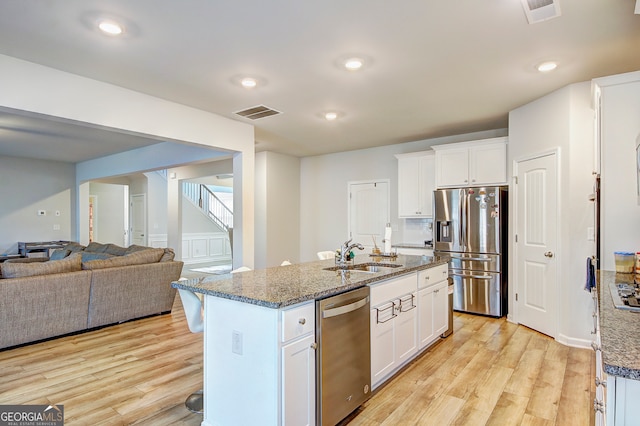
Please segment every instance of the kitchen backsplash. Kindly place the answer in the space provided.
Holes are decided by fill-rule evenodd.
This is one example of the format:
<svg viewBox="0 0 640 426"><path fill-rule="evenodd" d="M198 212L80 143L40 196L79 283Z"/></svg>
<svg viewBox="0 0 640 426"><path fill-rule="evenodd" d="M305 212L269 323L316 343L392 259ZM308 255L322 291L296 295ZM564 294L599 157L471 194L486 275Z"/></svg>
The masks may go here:
<svg viewBox="0 0 640 426"><path fill-rule="evenodd" d="M425 241L431 241L433 233L432 228L432 218L417 218L413 219L409 218L400 220L400 225L402 229L402 243L413 244L421 244Z"/></svg>

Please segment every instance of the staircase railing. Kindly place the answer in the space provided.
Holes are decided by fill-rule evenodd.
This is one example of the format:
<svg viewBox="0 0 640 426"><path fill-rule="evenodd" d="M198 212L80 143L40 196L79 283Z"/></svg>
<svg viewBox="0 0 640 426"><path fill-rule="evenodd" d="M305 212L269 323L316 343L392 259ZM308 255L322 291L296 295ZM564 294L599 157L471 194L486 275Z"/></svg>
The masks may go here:
<svg viewBox="0 0 640 426"><path fill-rule="evenodd" d="M219 226L228 232L233 226L233 213L206 185L188 182L183 182L183 194L202 209L205 214Z"/></svg>

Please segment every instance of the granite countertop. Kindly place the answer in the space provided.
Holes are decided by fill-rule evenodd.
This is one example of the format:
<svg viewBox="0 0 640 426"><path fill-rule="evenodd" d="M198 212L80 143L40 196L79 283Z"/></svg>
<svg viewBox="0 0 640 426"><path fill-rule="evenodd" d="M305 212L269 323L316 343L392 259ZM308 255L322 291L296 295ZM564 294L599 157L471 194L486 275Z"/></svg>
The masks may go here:
<svg viewBox="0 0 640 426"><path fill-rule="evenodd" d="M188 280L173 282L172 286L179 289L185 289L195 292L277 309L310 300L320 299L364 286L378 281L448 263L448 256L422 256L400 255L394 260L384 258L380 260L364 255L356 256L356 264L375 262L401 264L396 268L385 268L380 272L371 273L358 271L327 271L322 268L334 266L334 259L289 265L225 275L210 275Z"/></svg>
<svg viewBox="0 0 640 426"><path fill-rule="evenodd" d="M392 244L392 247L401 248L422 249L433 249L433 245L431 244L426 244L406 243L399 243L395 244Z"/></svg>
<svg viewBox="0 0 640 426"><path fill-rule="evenodd" d="M638 380L640 380L640 313L617 309L614 304L609 288L610 283L633 283L633 274L617 274L611 271L598 271L598 278L599 312L600 316L599 320L604 370L608 374Z"/></svg>

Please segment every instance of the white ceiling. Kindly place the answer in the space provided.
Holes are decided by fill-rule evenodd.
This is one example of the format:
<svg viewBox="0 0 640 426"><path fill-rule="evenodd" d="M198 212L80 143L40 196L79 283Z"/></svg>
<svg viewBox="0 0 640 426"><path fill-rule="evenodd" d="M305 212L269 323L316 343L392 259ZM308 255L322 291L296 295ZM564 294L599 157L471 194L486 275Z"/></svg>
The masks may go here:
<svg viewBox="0 0 640 426"><path fill-rule="evenodd" d="M507 127L508 112L568 84L640 69L640 15L634 15L635 0L559 0L562 14L559 18L529 25L520 0L354 0L344 1L256 0L234 1L194 0L32 0L0 2L0 53L129 88L256 125L256 150L269 150L299 156L313 155ZM5 132L7 116L0 115L0 155L30 156L28 152L39 152L43 159L48 155L46 137L56 141L67 136L59 126L38 127L34 132ZM157 142L118 136L107 141L82 143L86 132L61 145L71 147L77 159L104 155L102 151L131 149L138 144ZM90 23L101 14L122 18L127 26L126 37L114 38L99 34ZM283 114L252 121L236 116L233 112L260 104L274 108ZM348 72L338 65L339 59L354 53L370 60L360 72ZM250 91L237 85L238 76L255 75L264 84ZM558 69L543 75L534 66L546 60L559 61ZM325 121L320 114L330 109L339 111L343 116L334 122ZM23 117L21 127L38 126Z"/></svg>

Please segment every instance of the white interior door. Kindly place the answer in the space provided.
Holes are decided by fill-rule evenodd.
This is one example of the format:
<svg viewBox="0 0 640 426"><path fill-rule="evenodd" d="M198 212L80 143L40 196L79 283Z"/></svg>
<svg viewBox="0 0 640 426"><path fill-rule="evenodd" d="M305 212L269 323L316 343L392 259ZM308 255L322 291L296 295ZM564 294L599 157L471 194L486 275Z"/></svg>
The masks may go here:
<svg viewBox="0 0 640 426"><path fill-rule="evenodd" d="M372 181L366 182L349 183L349 192L350 196L349 205L349 234L353 241L372 247L373 243L372 236L375 236L378 247L382 247L382 241L386 224L390 222L389 191L389 181Z"/></svg>
<svg viewBox="0 0 640 426"><path fill-rule="evenodd" d="M555 338L557 319L557 299L558 295L556 269L558 260L555 255L557 234L557 157L555 153L519 162L515 165L517 170L516 201L516 278L517 285L516 300L519 323Z"/></svg>
<svg viewBox="0 0 640 426"><path fill-rule="evenodd" d="M146 230L147 226L147 209L146 194L133 194L130 199L130 215L131 219L130 224L130 232L131 244L146 246L147 242Z"/></svg>

